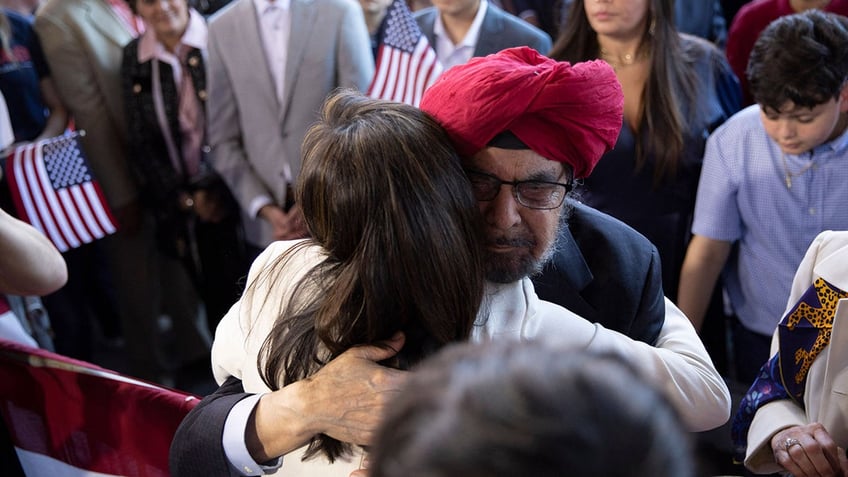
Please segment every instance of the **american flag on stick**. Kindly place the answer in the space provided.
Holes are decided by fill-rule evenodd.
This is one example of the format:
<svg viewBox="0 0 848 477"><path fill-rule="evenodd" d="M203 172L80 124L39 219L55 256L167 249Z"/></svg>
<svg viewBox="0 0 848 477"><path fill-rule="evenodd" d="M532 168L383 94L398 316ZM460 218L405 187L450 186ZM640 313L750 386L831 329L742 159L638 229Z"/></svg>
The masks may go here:
<svg viewBox="0 0 848 477"><path fill-rule="evenodd" d="M117 228L99 185L89 169L79 144L79 132L15 147L6 159L5 174L19 217L46 235L61 252L77 247L116 232Z"/></svg>
<svg viewBox="0 0 848 477"><path fill-rule="evenodd" d="M406 103L417 107L424 92L442 73L442 67L427 39L420 30L404 0L394 0L386 15L387 24L378 52L375 75L367 93L372 97Z"/></svg>

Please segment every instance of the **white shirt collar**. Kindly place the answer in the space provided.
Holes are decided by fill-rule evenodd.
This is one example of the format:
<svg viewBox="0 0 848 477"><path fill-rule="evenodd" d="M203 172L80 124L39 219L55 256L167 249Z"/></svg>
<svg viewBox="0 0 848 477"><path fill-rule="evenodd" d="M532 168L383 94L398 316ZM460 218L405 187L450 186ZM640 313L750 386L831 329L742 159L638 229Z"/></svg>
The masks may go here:
<svg viewBox="0 0 848 477"><path fill-rule="evenodd" d="M189 21L185 32L180 40L180 44L193 48L205 50L207 43L207 27L205 22L200 14L191 8L189 11ZM148 28L142 35L139 41L138 54L138 60L140 64L150 60L155 57L160 60L171 62L173 55L165 51L164 47L156 38L155 34L152 29Z"/></svg>
<svg viewBox="0 0 848 477"><path fill-rule="evenodd" d="M253 0L257 13L261 16L270 6L277 6L283 10L287 10L290 8L290 4L291 0Z"/></svg>
<svg viewBox="0 0 848 477"><path fill-rule="evenodd" d="M468 62L472 57L476 48L483 20L487 11L487 0L481 0L476 14L468 31L465 36L458 44L454 45L445 30L444 25L438 12L434 23L435 47L437 57L445 69Z"/></svg>
<svg viewBox="0 0 848 477"><path fill-rule="evenodd" d="M488 4L487 0L481 0L475 17L465 37L453 47L458 48L463 46L475 48L478 41L481 26L486 13ZM438 38L444 38L450 41L441 18L441 14L437 12L434 27L434 35Z"/></svg>

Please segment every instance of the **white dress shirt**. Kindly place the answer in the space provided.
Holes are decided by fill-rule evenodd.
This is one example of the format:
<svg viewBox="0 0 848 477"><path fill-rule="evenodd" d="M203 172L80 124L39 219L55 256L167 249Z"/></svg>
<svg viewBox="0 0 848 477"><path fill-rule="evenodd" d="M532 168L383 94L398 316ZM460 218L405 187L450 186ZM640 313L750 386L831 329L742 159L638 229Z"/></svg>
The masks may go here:
<svg viewBox="0 0 848 477"><path fill-rule="evenodd" d="M290 6L290 0L254 0L259 18L260 31L270 72L274 80L278 100L282 103L285 90L285 67L286 63L291 21Z"/></svg>
<svg viewBox="0 0 848 477"><path fill-rule="evenodd" d="M253 0L259 20L260 33L264 47L266 59L275 87L277 99L280 104L284 103L285 93L285 73L291 22L290 0ZM255 198L251 201L248 207L249 214L253 217L257 217L263 206L274 203L269 195L263 195ZM285 177L287 184L293 181L291 170L286 166Z"/></svg>
<svg viewBox="0 0 848 477"><path fill-rule="evenodd" d="M441 14L437 14L434 24L434 35L436 39L436 45L435 45L437 57L446 70L453 66L463 64L469 61L472 57L478 41L481 26L486 13L488 4L487 0L481 0L477 13L468 31L463 39L457 44L453 43L447 33L444 25L441 19Z"/></svg>

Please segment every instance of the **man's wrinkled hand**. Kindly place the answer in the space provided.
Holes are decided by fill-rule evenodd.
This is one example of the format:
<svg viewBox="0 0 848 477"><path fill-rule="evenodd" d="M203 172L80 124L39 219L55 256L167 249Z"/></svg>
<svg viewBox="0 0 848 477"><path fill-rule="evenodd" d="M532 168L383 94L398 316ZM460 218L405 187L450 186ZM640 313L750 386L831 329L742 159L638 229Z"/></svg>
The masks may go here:
<svg viewBox="0 0 848 477"><path fill-rule="evenodd" d="M377 363L395 355L404 344L404 335L399 333L391 339L383 342L384 346L360 346L347 350L329 363L312 376L265 395L260 399L246 429L245 439L250 455L259 463L288 453L304 445L314 436L323 433L344 442L367 445L371 442L386 405L398 394L407 377L407 372L385 367Z"/></svg>
<svg viewBox="0 0 848 477"><path fill-rule="evenodd" d="M313 417L315 433L323 433L341 441L364 445L370 444L383 413L384 409L399 392L407 378L407 372L381 366L378 362L392 357L400 350L404 342L403 334L399 334L383 343L388 347L374 346L361 346L350 349L339 356L306 381L306 391L310 398L305 412Z"/></svg>

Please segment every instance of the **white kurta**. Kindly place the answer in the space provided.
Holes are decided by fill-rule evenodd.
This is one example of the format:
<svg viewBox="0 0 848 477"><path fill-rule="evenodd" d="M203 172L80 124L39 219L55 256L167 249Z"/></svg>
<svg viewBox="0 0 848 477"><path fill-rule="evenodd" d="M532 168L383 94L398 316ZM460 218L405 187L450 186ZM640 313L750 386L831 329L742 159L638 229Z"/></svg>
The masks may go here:
<svg viewBox="0 0 848 477"><path fill-rule="evenodd" d="M587 321L558 305L540 300L528 278L508 284L488 283L485 298L470 338L479 342L494 339L547 339L560 344L564 350L586 350L619 355L635 365L649 379L663 390L682 416L689 430L700 431L718 427L727 421L730 411L729 391L689 321L672 303L666 300L666 319L655 347L635 341L624 335ZM278 311L285 306L294 286L308 270L323 258L321 247L311 246L297 253L286 262L286 269L274 283L257 283L252 301L248 294L235 304L218 325L212 351L213 373L220 384L229 376L235 376L243 380L247 392L268 392L257 371L258 351L272 327ZM280 476L346 476L359 465L360 457L330 465L321 457L305 463L300 461L303 447L285 456ZM249 284L298 241L274 242L255 260L248 277Z"/></svg>

